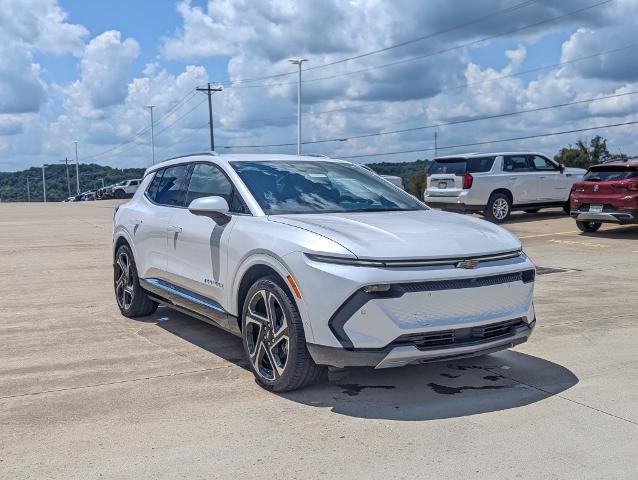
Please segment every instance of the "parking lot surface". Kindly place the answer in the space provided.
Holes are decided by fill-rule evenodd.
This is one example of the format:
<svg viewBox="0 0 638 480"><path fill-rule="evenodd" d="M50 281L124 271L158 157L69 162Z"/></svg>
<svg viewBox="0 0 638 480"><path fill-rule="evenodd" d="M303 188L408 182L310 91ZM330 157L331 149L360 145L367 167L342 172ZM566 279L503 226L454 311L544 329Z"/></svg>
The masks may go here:
<svg viewBox="0 0 638 480"><path fill-rule="evenodd" d="M327 382L302 391L277 396L258 387L244 364L240 340L211 326L165 308L145 319L127 319L119 314L112 291L111 226L114 201L61 204L0 204L0 478L301 478L474 478L478 479L547 478L638 478L638 227L604 226L597 234L580 234L573 220L556 211L536 215L514 214L506 227L519 236L539 268L536 287L537 328L529 342L512 350L474 359L386 370L351 369L333 373Z"/></svg>

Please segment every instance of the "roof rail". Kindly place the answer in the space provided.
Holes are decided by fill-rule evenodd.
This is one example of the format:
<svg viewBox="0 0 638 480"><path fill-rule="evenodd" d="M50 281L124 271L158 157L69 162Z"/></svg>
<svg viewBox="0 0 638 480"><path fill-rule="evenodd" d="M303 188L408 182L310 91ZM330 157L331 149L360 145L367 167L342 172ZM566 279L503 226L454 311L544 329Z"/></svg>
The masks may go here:
<svg viewBox="0 0 638 480"><path fill-rule="evenodd" d="M310 154L303 154L306 156L316 157L327 158L332 158L324 154L312 153L308 153Z"/></svg>

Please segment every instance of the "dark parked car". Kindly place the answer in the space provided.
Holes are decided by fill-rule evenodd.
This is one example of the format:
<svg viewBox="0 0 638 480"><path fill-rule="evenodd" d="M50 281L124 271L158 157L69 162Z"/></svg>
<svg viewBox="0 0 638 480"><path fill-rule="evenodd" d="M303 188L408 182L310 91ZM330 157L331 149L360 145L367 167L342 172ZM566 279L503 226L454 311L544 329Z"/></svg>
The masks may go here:
<svg viewBox="0 0 638 480"><path fill-rule="evenodd" d="M598 230L602 223L610 223L621 224L638 223L638 157L624 161L617 161L591 166L581 181L574 184L570 197L571 216L575 217L578 228L584 232L594 232Z"/></svg>

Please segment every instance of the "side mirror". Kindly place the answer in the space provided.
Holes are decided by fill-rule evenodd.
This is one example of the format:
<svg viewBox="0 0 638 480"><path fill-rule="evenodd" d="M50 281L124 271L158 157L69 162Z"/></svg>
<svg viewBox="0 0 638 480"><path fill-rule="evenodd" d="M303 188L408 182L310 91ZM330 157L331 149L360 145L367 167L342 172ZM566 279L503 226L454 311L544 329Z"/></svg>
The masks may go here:
<svg viewBox="0 0 638 480"><path fill-rule="evenodd" d="M223 197L217 196L209 196L195 199L189 204L188 209L191 213L195 215L208 217L220 224L226 223L231 219L228 215L229 207L227 202Z"/></svg>
<svg viewBox="0 0 638 480"><path fill-rule="evenodd" d="M559 164L559 169L560 173L564 173L565 170L565 166L563 164Z"/></svg>

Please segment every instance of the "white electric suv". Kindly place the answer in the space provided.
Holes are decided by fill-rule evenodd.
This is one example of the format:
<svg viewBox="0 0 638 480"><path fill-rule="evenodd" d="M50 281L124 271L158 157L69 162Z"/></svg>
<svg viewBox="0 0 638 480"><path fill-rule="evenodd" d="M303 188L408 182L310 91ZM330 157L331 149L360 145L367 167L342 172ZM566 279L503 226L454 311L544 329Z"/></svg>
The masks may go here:
<svg viewBox="0 0 638 480"><path fill-rule="evenodd" d="M115 212L113 238L114 286L118 305L123 315L133 317L152 314L159 303L184 311L242 337L247 360L259 384L275 392L300 388L318 379L328 366L368 366L382 368L483 354L525 343L536 323L533 304L534 265L522 251L519 240L502 228L479 219L432 210L407 193L363 167L345 161L311 156L262 155L219 155L209 152L169 160L148 169L135 196Z"/></svg>

